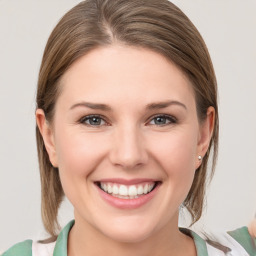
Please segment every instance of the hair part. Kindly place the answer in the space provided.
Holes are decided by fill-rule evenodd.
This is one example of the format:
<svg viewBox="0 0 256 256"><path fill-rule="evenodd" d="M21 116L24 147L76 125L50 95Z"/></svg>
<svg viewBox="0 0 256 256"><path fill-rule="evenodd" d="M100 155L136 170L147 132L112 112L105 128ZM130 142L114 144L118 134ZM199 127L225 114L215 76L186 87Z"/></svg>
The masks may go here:
<svg viewBox="0 0 256 256"><path fill-rule="evenodd" d="M213 134L208 150L202 161L201 165L196 171L192 186L183 204L191 214L193 224L201 217L204 204L204 198L207 179L207 168L210 155L212 153L212 167L209 177L213 175L217 157L218 139L218 126L217 83L211 59L206 46L199 32L183 12L173 4L167 0L86 0L77 5L64 15L52 32L49 38L45 49L39 74L37 93L37 108L43 109L48 123L53 121L55 105L61 90L60 82L63 75L75 61L97 47L104 47L117 43L129 46L142 47L152 50L164 56L170 61L179 67L182 72L188 77L192 84L195 96L199 121L203 121L206 117L208 108L212 106L215 110L215 118ZM42 137L37 126L36 133L41 182L42 218L45 229L55 239L59 231L58 217L58 210L64 196L58 170L51 165Z"/></svg>

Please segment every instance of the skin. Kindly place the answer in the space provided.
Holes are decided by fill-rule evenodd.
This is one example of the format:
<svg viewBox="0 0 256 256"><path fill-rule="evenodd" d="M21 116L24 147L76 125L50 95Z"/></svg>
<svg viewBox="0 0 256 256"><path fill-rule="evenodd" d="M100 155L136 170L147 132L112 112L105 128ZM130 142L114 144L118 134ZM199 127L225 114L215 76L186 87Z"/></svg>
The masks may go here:
<svg viewBox="0 0 256 256"><path fill-rule="evenodd" d="M248 226L248 230L250 234L252 237L256 238L256 218L254 218Z"/></svg>
<svg viewBox="0 0 256 256"><path fill-rule="evenodd" d="M214 109L209 107L205 121L200 122L197 116L195 99L192 87L186 76L172 63L159 54L149 50L117 45L95 49L75 62L61 79L61 93L57 101L53 123L49 124L45 119L44 112L38 108L36 113L37 123L43 137L52 164L59 168L60 176L64 192L74 206L75 224L70 233L68 244L68 255L117 255L171 255L196 255L195 247L192 239L178 231L178 210L188 193L193 181L195 170L201 165L197 155L205 156L211 137L214 121ZM153 198L145 204L135 209L120 209L108 204L99 194L95 181L114 178L129 180L134 179L150 179L162 182ZM96 109L84 106L84 102L106 104L110 110ZM92 114L102 116L97 125L93 125L85 117ZM152 108L152 103L171 102L169 105ZM163 116L163 114L168 116L157 121L156 116ZM151 108L146 108L150 103Z"/></svg>

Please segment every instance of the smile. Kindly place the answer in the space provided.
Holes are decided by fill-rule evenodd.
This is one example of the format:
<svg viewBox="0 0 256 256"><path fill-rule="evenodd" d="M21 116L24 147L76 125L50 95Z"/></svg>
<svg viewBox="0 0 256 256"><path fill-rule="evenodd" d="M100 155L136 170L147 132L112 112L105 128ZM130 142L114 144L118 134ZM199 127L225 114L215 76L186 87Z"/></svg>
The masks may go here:
<svg viewBox="0 0 256 256"><path fill-rule="evenodd" d="M112 206L121 209L134 209L138 208L142 206L153 199L157 192L162 182L158 181L141 181L137 182L127 181L122 181L109 180L105 181L101 181L95 182L96 187L97 187L100 195L102 199Z"/></svg>
<svg viewBox="0 0 256 256"><path fill-rule="evenodd" d="M117 197L123 199L134 199L146 194L150 193L154 188L156 186L156 182L148 182L140 184L134 185L127 185L114 183L104 182L100 182L100 188L105 192L115 197Z"/></svg>

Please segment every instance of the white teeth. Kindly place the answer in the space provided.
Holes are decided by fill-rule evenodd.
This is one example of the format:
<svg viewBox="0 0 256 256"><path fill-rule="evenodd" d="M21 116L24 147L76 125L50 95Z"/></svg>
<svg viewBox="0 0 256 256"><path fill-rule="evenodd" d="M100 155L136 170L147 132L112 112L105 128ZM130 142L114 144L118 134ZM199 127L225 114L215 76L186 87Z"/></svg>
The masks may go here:
<svg viewBox="0 0 256 256"><path fill-rule="evenodd" d="M117 185L114 185L113 188L113 194L119 194L119 190Z"/></svg>
<svg viewBox="0 0 256 256"><path fill-rule="evenodd" d="M129 187L129 191L128 192L129 196L137 196L138 193L137 192L136 186L133 185Z"/></svg>
<svg viewBox="0 0 256 256"><path fill-rule="evenodd" d="M134 199L139 197L137 196L124 196L113 194L112 195L112 196L123 199Z"/></svg>
<svg viewBox="0 0 256 256"><path fill-rule="evenodd" d="M121 184L122 185L110 183L105 183L101 182L100 185L101 189L110 194L113 196L124 199L131 199L138 198L140 195L147 194L152 191L153 187L154 187L155 183L149 182L151 183L146 183L138 185L131 185L129 186Z"/></svg>
<svg viewBox="0 0 256 256"><path fill-rule="evenodd" d="M119 195L126 196L128 195L128 190L127 186L123 185L122 184L119 188Z"/></svg>
<svg viewBox="0 0 256 256"><path fill-rule="evenodd" d="M110 195L112 192L112 187L109 183L107 187L107 191Z"/></svg>
<svg viewBox="0 0 256 256"><path fill-rule="evenodd" d="M149 193L148 192L148 185L147 183L144 187L143 192L145 194Z"/></svg>
<svg viewBox="0 0 256 256"><path fill-rule="evenodd" d="M139 186L138 187L137 194L140 195L142 195L144 191L143 186L141 185Z"/></svg>

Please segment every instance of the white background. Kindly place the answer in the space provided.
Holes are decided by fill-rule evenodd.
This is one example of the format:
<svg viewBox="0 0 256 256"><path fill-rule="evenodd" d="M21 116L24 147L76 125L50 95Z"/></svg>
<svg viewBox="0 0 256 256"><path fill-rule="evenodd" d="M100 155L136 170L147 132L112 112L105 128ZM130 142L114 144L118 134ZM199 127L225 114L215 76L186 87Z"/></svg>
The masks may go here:
<svg viewBox="0 0 256 256"><path fill-rule="evenodd" d="M197 27L205 39L212 57L218 79L220 104L220 142L219 159L214 179L208 192L208 202L204 217L198 225L209 231L233 229L246 224L252 219L256 209L256 14L256 0L175 0L174 2L187 14ZM66 11L79 2L78 0L0 0L0 250L6 249L14 243L31 238L38 238L43 235L43 229L40 217L40 188L35 139L35 122L34 118L35 104L35 95L38 71L44 47L48 37L55 24ZM69 204L65 203L61 210L61 224L63 225L72 218L72 209Z"/></svg>

